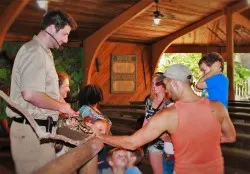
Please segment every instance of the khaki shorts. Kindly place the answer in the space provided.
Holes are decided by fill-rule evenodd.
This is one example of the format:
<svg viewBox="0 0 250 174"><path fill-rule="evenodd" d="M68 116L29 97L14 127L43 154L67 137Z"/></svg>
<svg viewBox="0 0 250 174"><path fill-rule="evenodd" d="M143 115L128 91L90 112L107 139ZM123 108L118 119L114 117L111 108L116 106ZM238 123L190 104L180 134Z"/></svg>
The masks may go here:
<svg viewBox="0 0 250 174"><path fill-rule="evenodd" d="M54 159L55 159L55 153L54 144L50 142L46 143L41 143L37 136L33 130L28 124L18 123L14 121L13 120L10 131L11 147L11 151L12 155L15 165L17 174L29 174L33 172L35 170L43 166L47 163ZM41 127L42 130L45 131L45 127Z"/></svg>

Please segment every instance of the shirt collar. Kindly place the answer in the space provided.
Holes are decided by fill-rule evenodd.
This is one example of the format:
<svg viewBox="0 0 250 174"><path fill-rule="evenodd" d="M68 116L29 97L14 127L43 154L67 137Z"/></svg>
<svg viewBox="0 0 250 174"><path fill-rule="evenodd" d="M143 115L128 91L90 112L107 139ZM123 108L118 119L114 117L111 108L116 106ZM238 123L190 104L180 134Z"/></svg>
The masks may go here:
<svg viewBox="0 0 250 174"><path fill-rule="evenodd" d="M50 56L51 54L51 50L46 47L44 43L43 43L41 39L38 39L40 38L36 35L34 35L33 38L33 40L37 41Z"/></svg>

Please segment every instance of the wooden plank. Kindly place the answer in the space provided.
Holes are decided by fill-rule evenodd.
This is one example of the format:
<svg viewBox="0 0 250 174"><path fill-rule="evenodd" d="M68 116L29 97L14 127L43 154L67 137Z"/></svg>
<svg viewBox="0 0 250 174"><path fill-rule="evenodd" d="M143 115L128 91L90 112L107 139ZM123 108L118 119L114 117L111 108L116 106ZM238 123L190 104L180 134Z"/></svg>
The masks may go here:
<svg viewBox="0 0 250 174"><path fill-rule="evenodd" d="M211 46L193 45L172 45L164 52L167 53L200 53L206 53L208 49L209 51L210 52L225 52L226 48L225 46ZM237 53L249 53L250 51L250 46L234 46L234 52ZM226 61L226 56L225 59Z"/></svg>
<svg viewBox="0 0 250 174"><path fill-rule="evenodd" d="M250 119L250 114L243 113L237 112L230 112L229 114L231 119L234 120L241 120L248 121L249 123Z"/></svg>
<svg viewBox="0 0 250 174"><path fill-rule="evenodd" d="M223 154L226 155L231 155L238 158L241 158L248 159L249 161L250 157L250 151L248 150L237 148L235 148L225 147L223 145L222 150Z"/></svg>
<svg viewBox="0 0 250 174"><path fill-rule="evenodd" d="M236 132L239 133L245 133L250 134L250 123L235 122L233 123L236 129Z"/></svg>
<svg viewBox="0 0 250 174"><path fill-rule="evenodd" d="M245 107L233 106L229 106L228 109L229 112L237 112L246 113L250 113L250 108L249 107Z"/></svg>

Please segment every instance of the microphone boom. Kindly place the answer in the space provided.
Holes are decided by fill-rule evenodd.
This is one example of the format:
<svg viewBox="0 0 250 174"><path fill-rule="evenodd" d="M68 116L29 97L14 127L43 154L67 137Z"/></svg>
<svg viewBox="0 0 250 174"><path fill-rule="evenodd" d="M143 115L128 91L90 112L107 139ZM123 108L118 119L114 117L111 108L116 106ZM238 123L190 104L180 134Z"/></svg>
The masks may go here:
<svg viewBox="0 0 250 174"><path fill-rule="evenodd" d="M44 31L55 40L59 47L58 49L61 50L63 50L63 46L61 46L55 37L51 34L45 30Z"/></svg>

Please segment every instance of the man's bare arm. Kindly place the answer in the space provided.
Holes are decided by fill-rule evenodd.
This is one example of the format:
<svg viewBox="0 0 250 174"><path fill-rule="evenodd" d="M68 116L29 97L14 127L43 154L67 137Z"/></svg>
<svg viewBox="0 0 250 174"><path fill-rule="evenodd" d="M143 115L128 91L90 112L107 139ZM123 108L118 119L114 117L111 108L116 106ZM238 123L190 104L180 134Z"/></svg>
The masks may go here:
<svg viewBox="0 0 250 174"><path fill-rule="evenodd" d="M78 115L76 114L78 113L71 109L70 105L67 103L60 102L50 97L46 94L42 92L35 91L29 90L24 90L22 93L23 99L38 107L45 109L53 110L61 112L70 116Z"/></svg>
<svg viewBox="0 0 250 174"><path fill-rule="evenodd" d="M142 127L146 125L148 122L148 121L145 116Z"/></svg>
<svg viewBox="0 0 250 174"><path fill-rule="evenodd" d="M221 143L234 142L236 141L236 132L233 124L230 118L227 110L224 106L225 105L220 104L222 108L220 110L221 115L225 115L223 116L222 125L222 130Z"/></svg>
<svg viewBox="0 0 250 174"><path fill-rule="evenodd" d="M227 110L224 105L219 102L211 102L212 104L213 109L216 115L219 119L221 123L221 133L222 131L221 139L221 143L234 142L236 141L236 132L232 122L230 118Z"/></svg>
<svg viewBox="0 0 250 174"><path fill-rule="evenodd" d="M115 147L119 147L127 149L134 150L139 147L140 147L145 144L150 142L157 138L171 126L170 121L168 121L168 116L166 116L169 112L163 110L163 111L158 113L152 117L146 125L134 133L133 135L129 136L113 136L100 134L96 135L105 143L111 145Z"/></svg>

